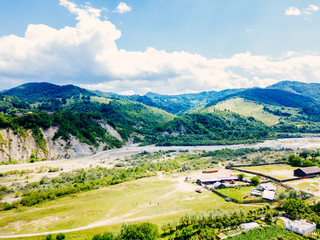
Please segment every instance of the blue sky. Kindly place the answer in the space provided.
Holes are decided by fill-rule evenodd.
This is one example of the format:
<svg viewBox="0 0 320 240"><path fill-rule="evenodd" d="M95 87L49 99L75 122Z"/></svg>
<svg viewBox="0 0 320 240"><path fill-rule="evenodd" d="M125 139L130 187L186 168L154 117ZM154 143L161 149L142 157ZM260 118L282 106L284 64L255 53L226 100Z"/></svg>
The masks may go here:
<svg viewBox="0 0 320 240"><path fill-rule="evenodd" d="M320 51L319 47L320 37L320 0L253 0L130 0L126 1L102 0L87 1L75 0L0 0L0 81L2 90L30 81L47 81L59 84L72 83L83 87L127 94L137 93L143 94L149 91L171 94L241 87L263 87L286 79L307 82L320 82ZM122 3L123 11L116 9Z"/></svg>

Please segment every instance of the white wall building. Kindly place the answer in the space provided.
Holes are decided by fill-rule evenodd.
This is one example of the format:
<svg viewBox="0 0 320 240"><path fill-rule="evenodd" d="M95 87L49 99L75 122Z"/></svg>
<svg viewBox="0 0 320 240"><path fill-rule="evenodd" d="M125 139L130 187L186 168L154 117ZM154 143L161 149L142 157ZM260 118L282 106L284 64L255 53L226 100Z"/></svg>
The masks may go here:
<svg viewBox="0 0 320 240"><path fill-rule="evenodd" d="M305 220L297 220L293 221L287 220L288 221L284 221L284 228L288 229L302 235L304 234L308 234L316 229L316 224L314 223L310 223Z"/></svg>

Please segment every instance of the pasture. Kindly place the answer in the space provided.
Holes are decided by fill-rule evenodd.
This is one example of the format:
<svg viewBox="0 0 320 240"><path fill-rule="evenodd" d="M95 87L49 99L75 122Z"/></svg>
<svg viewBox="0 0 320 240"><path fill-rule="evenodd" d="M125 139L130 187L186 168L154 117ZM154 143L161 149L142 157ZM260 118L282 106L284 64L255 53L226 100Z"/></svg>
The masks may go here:
<svg viewBox="0 0 320 240"><path fill-rule="evenodd" d="M267 125L274 125L278 123L279 121L279 117L263 110L264 106L253 101L251 101L241 98L232 98L234 99L229 99L225 101L220 102L212 108L224 111L222 110L229 110L238 114L249 117L251 116Z"/></svg>
<svg viewBox="0 0 320 240"><path fill-rule="evenodd" d="M188 173L185 173L185 175L175 179L170 176L159 176L137 180L107 187L101 189L74 195L47 202L31 207L21 207L18 209L0 212L0 229L1 235L36 233L61 232L66 232L68 239L77 239L82 238L87 234L91 237L95 234L114 229L118 229L123 222L132 222L147 221L161 225L163 221L172 220L180 217L183 213L195 211L198 212L213 209L232 209L241 208L245 210L251 209L255 207L227 202L222 198L211 192L205 190L201 193L196 193L195 190L198 186L182 181Z"/></svg>

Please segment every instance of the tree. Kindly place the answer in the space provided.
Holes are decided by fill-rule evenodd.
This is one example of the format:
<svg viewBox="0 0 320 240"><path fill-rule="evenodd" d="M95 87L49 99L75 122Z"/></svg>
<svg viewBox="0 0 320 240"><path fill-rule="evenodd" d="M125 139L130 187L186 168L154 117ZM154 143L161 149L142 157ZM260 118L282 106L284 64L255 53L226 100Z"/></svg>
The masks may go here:
<svg viewBox="0 0 320 240"><path fill-rule="evenodd" d="M293 154L292 154L288 156L288 161L290 165L295 166L301 166L301 164L302 162L300 157L296 156Z"/></svg>
<svg viewBox="0 0 320 240"><path fill-rule="evenodd" d="M187 226L189 227L184 227L181 231L181 235L179 236L183 239L189 239L193 234L193 230L192 226Z"/></svg>
<svg viewBox="0 0 320 240"><path fill-rule="evenodd" d="M250 178L251 183L256 186L260 184L260 180L258 176L252 176L254 177Z"/></svg>
<svg viewBox="0 0 320 240"><path fill-rule="evenodd" d="M312 159L315 160L316 158L320 156L320 151L312 151L310 155L311 155Z"/></svg>
<svg viewBox="0 0 320 240"><path fill-rule="evenodd" d="M168 228L168 223L167 222L163 222L161 226L161 230L162 229L164 234L165 234Z"/></svg>
<svg viewBox="0 0 320 240"><path fill-rule="evenodd" d="M199 236L200 236L200 239L213 240L217 239L216 238L216 236L218 232L216 229L205 227L207 228L201 229Z"/></svg>
<svg viewBox="0 0 320 240"><path fill-rule="evenodd" d="M147 222L139 224L123 224L121 227L119 237L122 240L153 240L157 238L159 234L157 225Z"/></svg>
<svg viewBox="0 0 320 240"><path fill-rule="evenodd" d="M98 234L93 237L92 240L113 240L114 238L114 236L111 232L107 232L102 235Z"/></svg>
<svg viewBox="0 0 320 240"><path fill-rule="evenodd" d="M298 155L302 158L307 159L310 154L311 153L307 150L304 150Z"/></svg>
<svg viewBox="0 0 320 240"><path fill-rule="evenodd" d="M242 181L244 177L245 179L246 175L242 173L241 173L236 176L238 176L240 181Z"/></svg>
<svg viewBox="0 0 320 240"><path fill-rule="evenodd" d="M299 199L298 200L294 199L288 199L283 205L283 210L290 215L294 217L299 217L303 214L308 212L308 210L309 210L307 205L303 200Z"/></svg>
<svg viewBox="0 0 320 240"><path fill-rule="evenodd" d="M50 234L46 236L46 240L52 240L53 238L52 234Z"/></svg>
<svg viewBox="0 0 320 240"><path fill-rule="evenodd" d="M58 233L56 236L56 240L64 240L66 237L64 233Z"/></svg>
<svg viewBox="0 0 320 240"><path fill-rule="evenodd" d="M302 165L305 167L314 166L315 164L310 160L306 160L304 161L303 161Z"/></svg>

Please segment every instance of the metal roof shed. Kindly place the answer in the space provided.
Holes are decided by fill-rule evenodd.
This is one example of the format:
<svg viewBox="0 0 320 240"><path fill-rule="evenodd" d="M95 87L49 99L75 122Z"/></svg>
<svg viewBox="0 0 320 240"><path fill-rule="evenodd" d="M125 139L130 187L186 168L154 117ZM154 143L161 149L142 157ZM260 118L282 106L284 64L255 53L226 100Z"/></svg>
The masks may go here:
<svg viewBox="0 0 320 240"><path fill-rule="evenodd" d="M257 223L255 222L251 222L249 223L245 223L240 225L242 229L245 229L243 230L247 231L251 229L258 228L261 226Z"/></svg>

